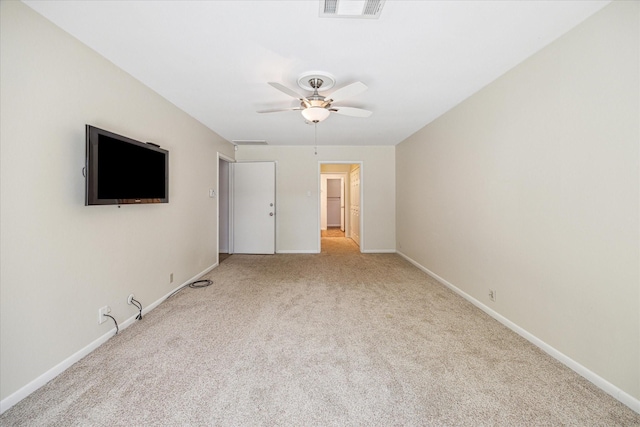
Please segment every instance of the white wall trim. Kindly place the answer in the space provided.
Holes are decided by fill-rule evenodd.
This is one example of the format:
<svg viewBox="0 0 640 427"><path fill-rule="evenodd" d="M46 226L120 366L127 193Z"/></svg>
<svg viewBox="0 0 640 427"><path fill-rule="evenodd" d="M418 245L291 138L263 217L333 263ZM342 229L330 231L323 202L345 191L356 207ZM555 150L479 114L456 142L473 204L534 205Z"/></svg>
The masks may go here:
<svg viewBox="0 0 640 427"><path fill-rule="evenodd" d="M420 264L403 253L399 251L397 253L409 262L433 278L467 300L480 309L499 322L541 349L545 352L589 381L634 411L640 414L640 401L622 390L608 381L556 349L537 337L490 308L444 279Z"/></svg>
<svg viewBox="0 0 640 427"><path fill-rule="evenodd" d="M0 415L6 411L47 383L62 373L74 364L92 352L110 339L115 334L116 328L114 327L109 331L90 343L47 371L4 399L0 401ZM189 279L181 285L157 300L143 309L143 315L151 311L168 298L172 293L211 271L219 265L216 263ZM136 313L118 325L121 332L135 322Z"/></svg>
<svg viewBox="0 0 640 427"><path fill-rule="evenodd" d="M315 254L320 253L320 251L314 250L277 250L276 253L281 254ZM394 253L398 252L394 249L371 249L367 250L362 250L361 253L375 254L376 253Z"/></svg>

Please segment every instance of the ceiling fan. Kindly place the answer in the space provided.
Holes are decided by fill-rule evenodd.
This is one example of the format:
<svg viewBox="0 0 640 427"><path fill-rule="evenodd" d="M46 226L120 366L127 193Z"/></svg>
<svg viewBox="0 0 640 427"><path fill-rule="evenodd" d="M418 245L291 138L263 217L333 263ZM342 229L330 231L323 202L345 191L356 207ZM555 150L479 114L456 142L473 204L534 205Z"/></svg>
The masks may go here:
<svg viewBox="0 0 640 427"><path fill-rule="evenodd" d="M306 73L299 77L298 84L302 89L310 90L314 92L309 96L304 96L291 89L277 82L269 82L269 85L294 98L300 100L300 106L296 107L275 109L261 110L257 113L265 113L300 110L306 121L312 123L318 123L328 118L331 112L347 116L365 118L370 116L373 112L359 108L333 105L334 103L361 93L367 89L367 86L360 82L355 82L341 88L326 96L320 95L317 91L330 89L335 85L335 80L330 74L314 72L312 73Z"/></svg>

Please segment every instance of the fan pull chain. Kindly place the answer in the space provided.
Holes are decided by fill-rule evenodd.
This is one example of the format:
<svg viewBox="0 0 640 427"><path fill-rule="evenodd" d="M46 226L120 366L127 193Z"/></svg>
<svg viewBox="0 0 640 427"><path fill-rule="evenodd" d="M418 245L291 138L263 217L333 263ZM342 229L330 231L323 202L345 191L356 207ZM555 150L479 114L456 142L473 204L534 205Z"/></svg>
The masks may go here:
<svg viewBox="0 0 640 427"><path fill-rule="evenodd" d="M314 123L314 140L315 144L314 149L314 154L317 155L317 123Z"/></svg>

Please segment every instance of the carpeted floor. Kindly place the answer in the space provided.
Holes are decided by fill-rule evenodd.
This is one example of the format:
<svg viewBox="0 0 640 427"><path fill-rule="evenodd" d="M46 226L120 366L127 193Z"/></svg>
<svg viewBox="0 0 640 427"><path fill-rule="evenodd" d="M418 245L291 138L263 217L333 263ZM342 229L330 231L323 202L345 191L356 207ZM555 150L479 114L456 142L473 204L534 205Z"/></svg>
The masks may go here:
<svg viewBox="0 0 640 427"><path fill-rule="evenodd" d="M0 417L0 425L118 426L211 426L389 426L393 425L456 426L640 426L640 415L635 413L394 254L361 254L350 239L323 239L321 255L233 255L208 275L214 285L200 289L184 289Z"/></svg>
<svg viewBox="0 0 640 427"><path fill-rule="evenodd" d="M329 227L325 230L321 230L321 236L322 238L329 237L345 237L345 232L343 231L338 227Z"/></svg>

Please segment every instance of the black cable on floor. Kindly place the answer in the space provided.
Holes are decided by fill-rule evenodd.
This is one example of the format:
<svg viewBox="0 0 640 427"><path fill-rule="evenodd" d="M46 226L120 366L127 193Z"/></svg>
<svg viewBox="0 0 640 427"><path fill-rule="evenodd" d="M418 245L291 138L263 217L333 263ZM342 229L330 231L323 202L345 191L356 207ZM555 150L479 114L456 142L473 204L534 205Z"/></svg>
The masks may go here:
<svg viewBox="0 0 640 427"><path fill-rule="evenodd" d="M186 284L178 289L176 290L167 297L167 299L170 298L182 290L187 287L194 288L202 288L207 287L213 284L214 283L210 280L199 280Z"/></svg>
<svg viewBox="0 0 640 427"><path fill-rule="evenodd" d="M200 280L192 282L191 282L188 286L192 288L201 288L210 286L213 282L210 280Z"/></svg>

